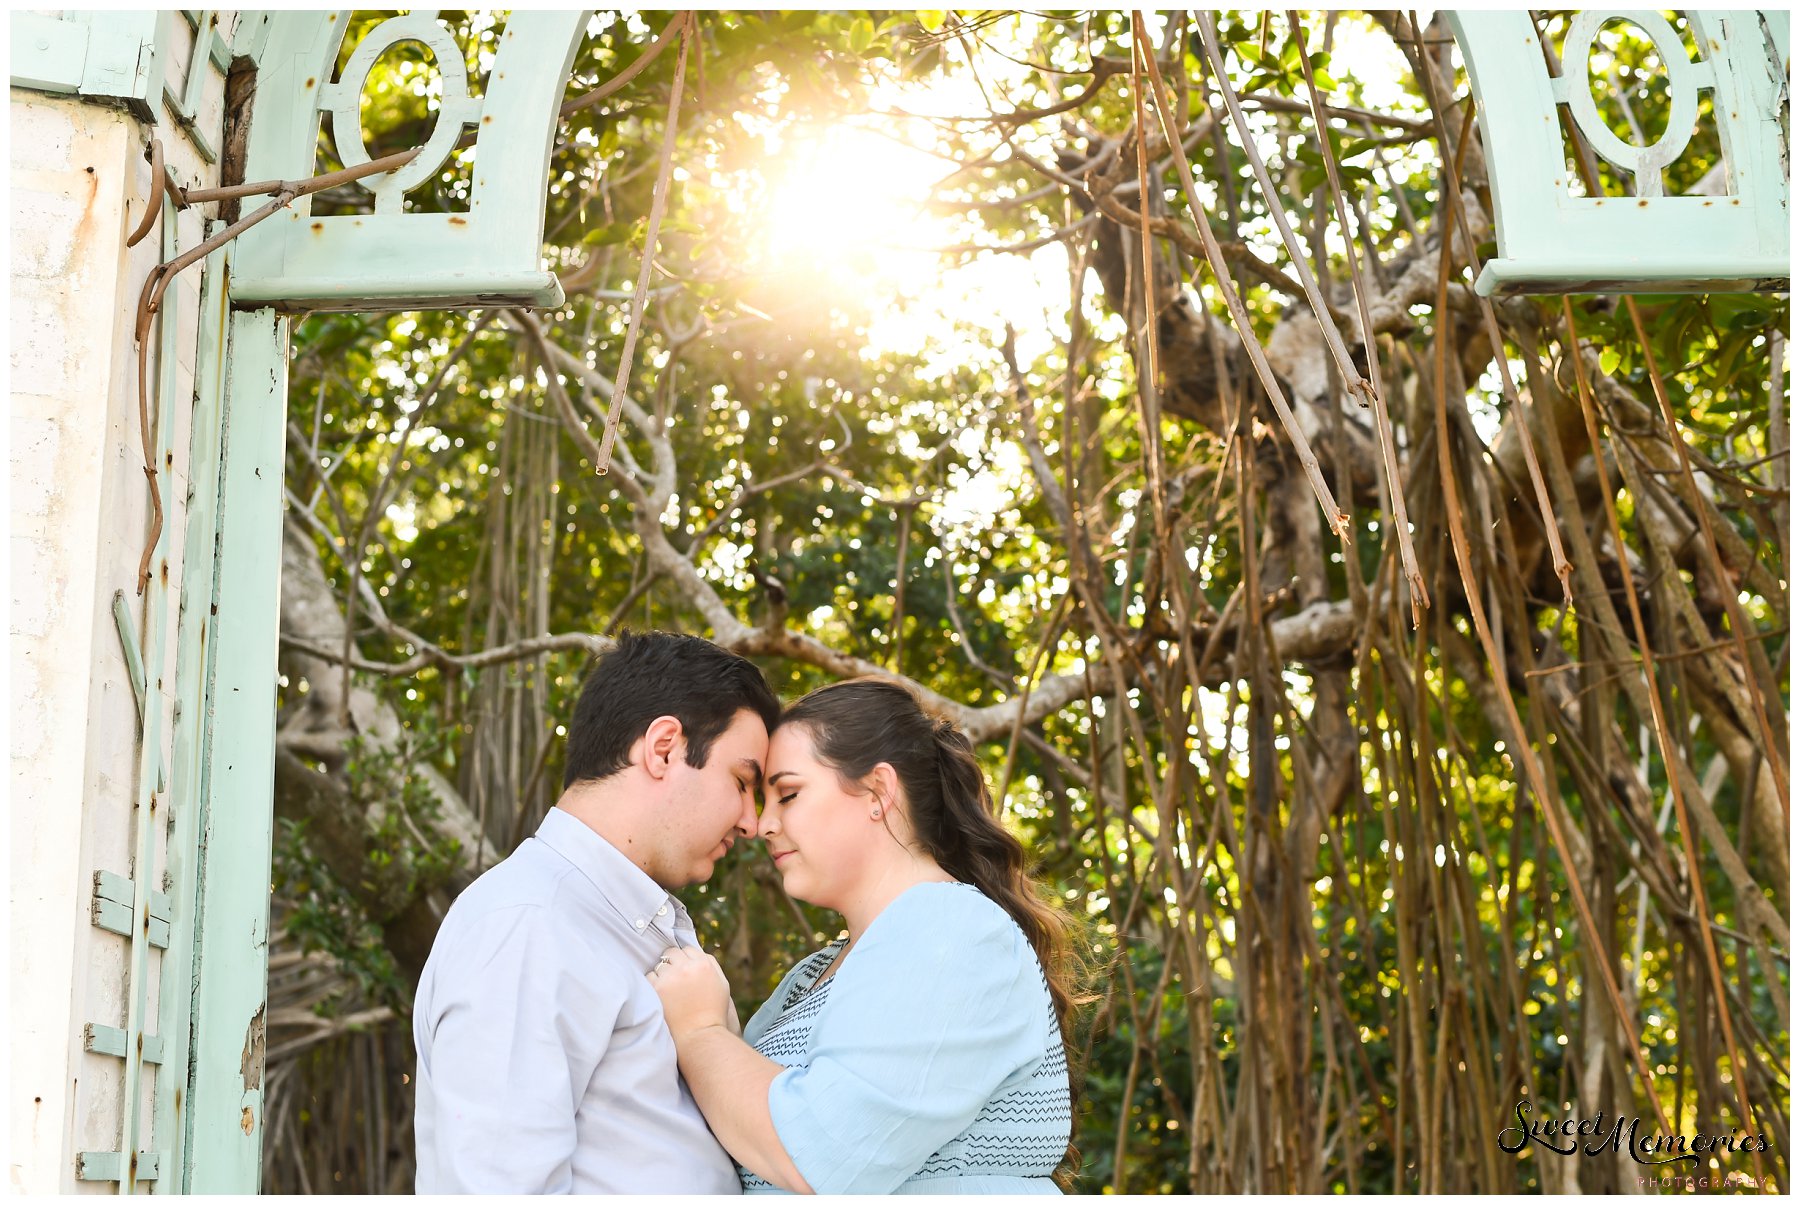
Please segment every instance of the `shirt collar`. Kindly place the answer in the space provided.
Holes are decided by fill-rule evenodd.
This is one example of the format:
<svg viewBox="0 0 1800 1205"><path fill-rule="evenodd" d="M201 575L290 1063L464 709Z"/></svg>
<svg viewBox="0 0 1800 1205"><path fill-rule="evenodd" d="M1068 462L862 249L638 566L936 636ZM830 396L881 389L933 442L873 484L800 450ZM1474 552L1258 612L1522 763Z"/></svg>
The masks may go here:
<svg viewBox="0 0 1800 1205"><path fill-rule="evenodd" d="M637 933L654 936L666 946L678 922L688 917L685 906L600 834L562 808L551 806L535 836L577 867L611 903Z"/></svg>

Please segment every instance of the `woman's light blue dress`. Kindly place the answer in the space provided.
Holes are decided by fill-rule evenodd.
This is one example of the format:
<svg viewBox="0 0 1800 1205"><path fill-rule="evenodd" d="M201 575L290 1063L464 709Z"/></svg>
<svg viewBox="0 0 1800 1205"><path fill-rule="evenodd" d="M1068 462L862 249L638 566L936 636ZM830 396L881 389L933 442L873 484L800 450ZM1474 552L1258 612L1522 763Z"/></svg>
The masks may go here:
<svg viewBox="0 0 1800 1205"><path fill-rule="evenodd" d="M843 945L843 939L797 963L744 1029L744 1039L784 1068L768 1089L774 1130L805 1180L817 1193L1056 1193L1053 1174L1069 1142L1072 1115L1067 1065L1051 998L1035 950L1010 916L975 887L959 883L925 883L903 892L873 921L833 975L813 988ZM780 1191L753 1173L739 1169L746 1193Z"/></svg>

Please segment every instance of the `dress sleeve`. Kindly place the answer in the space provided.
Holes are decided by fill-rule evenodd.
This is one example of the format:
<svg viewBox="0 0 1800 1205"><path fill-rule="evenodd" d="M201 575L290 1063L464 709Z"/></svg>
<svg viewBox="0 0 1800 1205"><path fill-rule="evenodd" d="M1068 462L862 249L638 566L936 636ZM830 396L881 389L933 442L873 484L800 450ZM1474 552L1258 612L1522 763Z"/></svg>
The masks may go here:
<svg viewBox="0 0 1800 1205"><path fill-rule="evenodd" d="M810 1063L779 1074L770 1086L769 1111L781 1143L816 1193L887 1193L915 1174L937 1150L966 1129L997 1091L1030 1074L1044 1054L1048 1001L1033 950L1009 916L972 888L934 886L905 893L877 918L834 976L831 993L814 1028Z"/></svg>
<svg viewBox="0 0 1800 1205"><path fill-rule="evenodd" d="M523 1193L570 1193L578 1106L605 1050L624 996L617 986L571 973L570 954L546 909L516 906L480 919L449 952L455 971L439 979L432 1001L429 1083L435 1107L432 1148L421 1153L420 1183L434 1192Z"/></svg>

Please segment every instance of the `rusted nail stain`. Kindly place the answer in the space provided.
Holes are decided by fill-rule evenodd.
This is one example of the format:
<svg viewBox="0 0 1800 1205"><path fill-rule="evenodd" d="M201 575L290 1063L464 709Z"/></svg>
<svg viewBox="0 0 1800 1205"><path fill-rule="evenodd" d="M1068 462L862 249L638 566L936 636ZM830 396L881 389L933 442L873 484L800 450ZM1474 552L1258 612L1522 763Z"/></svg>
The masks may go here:
<svg viewBox="0 0 1800 1205"><path fill-rule="evenodd" d="M82 214L78 224L75 245L81 245L84 239L84 233L88 227L96 218L95 203L97 197L98 179L93 167L88 167L87 172L88 179L87 194L82 203Z"/></svg>
<svg viewBox="0 0 1800 1205"><path fill-rule="evenodd" d="M449 219L450 225L467 225L467 219L459 216L452 215Z"/></svg>
<svg viewBox="0 0 1800 1205"><path fill-rule="evenodd" d="M254 1126L254 1116L251 1108L246 1107L242 1110L241 1127L244 1134L248 1136L253 1132Z"/></svg>
<svg viewBox="0 0 1800 1205"><path fill-rule="evenodd" d="M259 1005L247 1028L245 1046L241 1057L240 1074L246 1091L259 1090L262 1082L265 1048L265 1005Z"/></svg>
<svg viewBox="0 0 1800 1205"><path fill-rule="evenodd" d="M482 119L482 124L489 124L492 120L492 115L484 115Z"/></svg>
<svg viewBox="0 0 1800 1205"><path fill-rule="evenodd" d="M324 229L322 221L316 221L312 223L312 229L315 233L320 232Z"/></svg>
<svg viewBox="0 0 1800 1205"><path fill-rule="evenodd" d="M1641 199L1637 202L1639 207L1647 207L1649 203L1647 199Z"/></svg>
<svg viewBox="0 0 1800 1205"><path fill-rule="evenodd" d="M136 1045L140 1056L144 1048L144 1035L141 1031L137 1037Z"/></svg>
<svg viewBox="0 0 1800 1205"><path fill-rule="evenodd" d="M304 86L307 88L311 88L315 86L316 82L316 77L308 78Z"/></svg>

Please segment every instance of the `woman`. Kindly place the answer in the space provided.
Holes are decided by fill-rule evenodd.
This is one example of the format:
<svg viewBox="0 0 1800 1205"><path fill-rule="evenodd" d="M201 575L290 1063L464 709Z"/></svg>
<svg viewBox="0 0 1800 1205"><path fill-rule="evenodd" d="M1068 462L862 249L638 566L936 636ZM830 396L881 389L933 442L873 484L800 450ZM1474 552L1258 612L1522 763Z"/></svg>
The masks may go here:
<svg viewBox="0 0 1800 1205"><path fill-rule="evenodd" d="M695 949L671 949L651 975L677 1048L681 1071L715 1135L739 1164L745 1191L991 1193L1058 1192L1058 1169L1071 1153L1072 1110L1065 1041L1071 1019L1073 955L1067 920L1037 897L1020 843L999 824L971 744L953 725L929 717L910 690L889 681L862 679L822 687L787 709L771 739L760 830L790 895L843 914L849 934L797 964L737 1038L727 981L714 959Z"/></svg>

